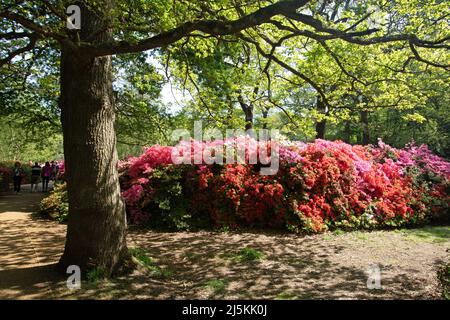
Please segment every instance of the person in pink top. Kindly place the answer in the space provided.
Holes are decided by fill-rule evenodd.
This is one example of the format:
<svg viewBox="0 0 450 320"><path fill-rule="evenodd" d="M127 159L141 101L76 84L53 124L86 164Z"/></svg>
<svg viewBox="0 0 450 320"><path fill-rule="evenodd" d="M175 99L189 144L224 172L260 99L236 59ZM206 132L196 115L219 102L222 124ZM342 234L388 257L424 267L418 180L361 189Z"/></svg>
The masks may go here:
<svg viewBox="0 0 450 320"><path fill-rule="evenodd" d="M47 192L48 191L48 187L49 181L52 175L52 168L49 162L46 162L44 167L43 167L41 172L42 180L42 188L43 192Z"/></svg>

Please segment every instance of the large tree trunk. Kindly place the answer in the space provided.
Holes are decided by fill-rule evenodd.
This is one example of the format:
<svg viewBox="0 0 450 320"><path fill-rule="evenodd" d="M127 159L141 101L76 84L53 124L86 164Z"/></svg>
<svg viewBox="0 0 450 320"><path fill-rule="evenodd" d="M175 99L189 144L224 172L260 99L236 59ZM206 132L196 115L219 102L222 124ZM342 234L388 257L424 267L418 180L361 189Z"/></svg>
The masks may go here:
<svg viewBox="0 0 450 320"><path fill-rule="evenodd" d="M367 110L363 110L360 112L360 116L362 127L362 144L365 145L369 144L370 142L369 119L368 121L368 112Z"/></svg>
<svg viewBox="0 0 450 320"><path fill-rule="evenodd" d="M323 120L317 121L316 122L315 128L316 130L316 139L325 139L326 121L324 118ZM322 114L326 114L326 107L321 98L319 97L317 97L317 101L316 108L318 113Z"/></svg>
<svg viewBox="0 0 450 320"><path fill-rule="evenodd" d="M61 59L61 93L60 102L64 141L65 166L68 190L69 206L68 226L65 250L58 264L62 271L70 265L79 265L84 276L92 268L100 268L108 276L118 270L129 256L126 244L126 217L124 204L121 198L117 167L118 158L116 148L114 101L112 87L112 74L111 57L93 57L80 51L76 51L63 47ZM80 35L81 40L86 37L94 35L100 41L105 41L111 36L107 29L101 27L100 19L82 8L82 29Z"/></svg>

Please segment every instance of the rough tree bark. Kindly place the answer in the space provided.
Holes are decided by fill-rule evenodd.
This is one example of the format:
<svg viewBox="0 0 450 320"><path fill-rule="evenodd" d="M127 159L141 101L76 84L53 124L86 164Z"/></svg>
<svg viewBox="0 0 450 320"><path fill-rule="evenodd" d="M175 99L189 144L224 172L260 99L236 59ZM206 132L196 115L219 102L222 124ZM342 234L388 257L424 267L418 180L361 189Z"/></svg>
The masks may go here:
<svg viewBox="0 0 450 320"><path fill-rule="evenodd" d="M58 267L63 271L70 265L79 265L84 276L92 268L101 268L108 276L119 270L129 256L126 244L126 216L124 203L121 198L117 167L118 158L116 148L114 99L112 88L112 75L111 56L95 57L84 51L71 49L63 46L61 57L61 91L60 102L64 141L65 167L67 180L69 203L69 215L65 250ZM82 28L79 36L81 41L89 37L95 41L106 41L111 38L111 34L99 18L83 7L82 12ZM108 5L112 5L112 1L108 1Z"/></svg>

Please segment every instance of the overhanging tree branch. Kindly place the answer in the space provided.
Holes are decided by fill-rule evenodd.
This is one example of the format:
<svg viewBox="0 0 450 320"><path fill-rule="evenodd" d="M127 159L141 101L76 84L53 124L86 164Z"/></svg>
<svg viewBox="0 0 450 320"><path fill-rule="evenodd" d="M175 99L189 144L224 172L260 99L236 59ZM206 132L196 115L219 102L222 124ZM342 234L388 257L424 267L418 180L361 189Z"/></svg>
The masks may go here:
<svg viewBox="0 0 450 320"><path fill-rule="evenodd" d="M23 28L33 31L34 34L38 34L40 39L53 39L57 41L70 47L75 48L75 45L66 35L56 32L51 28L39 25L39 24L19 14L5 10L0 11L0 22L2 18L11 21L18 24Z"/></svg>
<svg viewBox="0 0 450 320"><path fill-rule="evenodd" d="M219 36L236 34L245 29L260 25L267 22L273 17L277 15L282 15L286 16L308 3L311 0L287 0L280 1L260 9L239 19L231 21L209 20L202 20L191 22L187 22L180 26L147 39L142 40L135 44L125 41L106 43L96 46L89 44L81 44L81 47L90 51L92 55L99 56L138 52L166 46L175 42L181 39L195 31L203 32L212 35Z"/></svg>

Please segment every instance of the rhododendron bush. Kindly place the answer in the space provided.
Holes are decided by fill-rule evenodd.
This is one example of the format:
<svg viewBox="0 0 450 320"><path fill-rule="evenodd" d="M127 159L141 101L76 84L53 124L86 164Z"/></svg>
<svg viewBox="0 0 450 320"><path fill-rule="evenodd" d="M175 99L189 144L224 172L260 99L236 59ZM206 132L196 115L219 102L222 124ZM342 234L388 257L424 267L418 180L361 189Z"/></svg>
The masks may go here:
<svg viewBox="0 0 450 320"><path fill-rule="evenodd" d="M229 227L248 226L283 228L297 232L318 232L336 228L371 228L420 224L435 220L448 218L450 175L450 163L431 153L427 146L410 144L401 149L392 148L381 141L375 146L354 146L338 141L317 140L313 143L292 142L257 142L251 139L236 138L223 141L205 142L183 142L176 147L154 145L147 149L140 157L128 159L119 163L123 196L131 223L145 223L178 229L187 229L193 226L225 226ZM174 165L172 154L194 159L205 159L205 152L218 147L244 144L248 147L238 163L211 164L194 162ZM276 143L279 168L273 175L260 175L260 168L268 165L268 157L274 149ZM265 160L257 154L261 148L267 148ZM260 159L256 163L250 159Z"/></svg>

